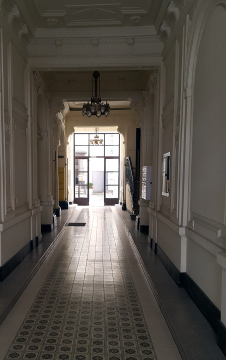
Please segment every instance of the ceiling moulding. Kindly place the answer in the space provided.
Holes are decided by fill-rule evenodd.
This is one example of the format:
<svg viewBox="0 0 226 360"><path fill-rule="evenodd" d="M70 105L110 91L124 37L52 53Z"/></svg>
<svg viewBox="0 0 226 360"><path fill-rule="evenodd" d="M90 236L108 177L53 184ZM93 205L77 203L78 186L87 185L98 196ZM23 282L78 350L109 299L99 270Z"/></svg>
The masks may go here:
<svg viewBox="0 0 226 360"><path fill-rule="evenodd" d="M36 30L34 38L46 38L59 37L64 38L85 37L89 37L92 33L92 37L96 37L98 38L103 36L107 37L124 36L132 37L141 36L152 36L156 35L156 31L154 26L132 26L128 27L120 27L114 28L110 27L110 28L107 27L83 29L67 29L63 28L53 29L46 29L40 28Z"/></svg>
<svg viewBox="0 0 226 360"><path fill-rule="evenodd" d="M109 57L91 57L84 56L79 58L74 56L66 58L58 57L51 57L53 56L45 57L29 56L28 62L31 68L39 70L49 71L58 70L65 71L70 70L75 71L87 69L92 69L96 68L101 69L113 69L111 70L120 69L122 70L127 69L133 70L140 69L150 69L161 64L162 60L162 56L159 54L150 54L145 56L135 56L131 57L127 56Z"/></svg>
<svg viewBox="0 0 226 360"><path fill-rule="evenodd" d="M58 41L60 41L61 46L70 44L74 44L93 45L97 46L101 44L109 44L116 43L120 44L122 43L133 44L136 42L143 43L157 43L161 44L161 41L159 36L139 36L135 38L130 36L128 37L113 37L109 38L105 37L99 38L62 38L58 39L52 38L43 38L37 39L33 38L30 42L31 45L58 45ZM132 39L132 43L131 43L131 39Z"/></svg>

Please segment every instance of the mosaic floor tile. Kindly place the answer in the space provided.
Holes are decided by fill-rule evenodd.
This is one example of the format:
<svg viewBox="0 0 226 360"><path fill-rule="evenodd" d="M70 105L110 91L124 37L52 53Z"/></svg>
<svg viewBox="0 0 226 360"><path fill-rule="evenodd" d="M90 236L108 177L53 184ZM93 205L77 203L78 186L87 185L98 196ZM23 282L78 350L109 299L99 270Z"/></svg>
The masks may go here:
<svg viewBox="0 0 226 360"><path fill-rule="evenodd" d="M157 360L147 328L139 300L129 268L111 208L106 207L97 211L93 208L83 208L76 221L83 222L87 224L84 228L69 228L65 231L71 234L62 246L51 269L44 282L6 356L4 360L13 359L89 360Z"/></svg>

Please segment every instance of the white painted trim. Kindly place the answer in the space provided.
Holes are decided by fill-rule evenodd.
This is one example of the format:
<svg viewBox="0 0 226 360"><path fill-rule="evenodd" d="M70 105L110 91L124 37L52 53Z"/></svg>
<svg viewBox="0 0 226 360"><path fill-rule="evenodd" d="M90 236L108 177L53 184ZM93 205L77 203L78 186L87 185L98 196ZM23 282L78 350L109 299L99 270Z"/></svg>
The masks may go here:
<svg viewBox="0 0 226 360"><path fill-rule="evenodd" d="M186 228L186 234L188 238L192 240L200 246L206 251L207 251L213 255L216 256L219 251L223 251L224 249L216 244L215 244L206 238L192 230L187 227Z"/></svg>
<svg viewBox="0 0 226 360"><path fill-rule="evenodd" d="M32 214L31 210L29 210L25 212L24 213L4 222L5 223L0 224L0 232L6 231L8 229L29 218L33 215Z"/></svg>
<svg viewBox="0 0 226 360"><path fill-rule="evenodd" d="M90 37L91 32L93 38L103 37L103 34L108 37L119 36L119 37L124 36L151 36L149 35L155 36L156 34L155 26L140 26L138 27L134 26L129 27L103 27L99 28L69 29L64 28L62 29L42 29L40 28L35 31L34 39L45 38L74 38L75 30L79 37L84 38Z"/></svg>

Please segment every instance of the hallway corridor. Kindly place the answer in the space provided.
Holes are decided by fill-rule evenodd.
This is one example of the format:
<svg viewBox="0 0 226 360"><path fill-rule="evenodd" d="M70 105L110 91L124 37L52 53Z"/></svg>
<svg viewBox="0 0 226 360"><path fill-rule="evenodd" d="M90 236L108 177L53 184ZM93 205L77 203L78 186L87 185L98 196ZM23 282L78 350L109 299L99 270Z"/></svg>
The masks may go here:
<svg viewBox="0 0 226 360"><path fill-rule="evenodd" d="M62 218L70 214L65 226L59 225L57 238L52 244L51 251L9 314L0 326L0 359L40 359L99 360L144 360L215 359L224 359L218 347L211 344L207 337L210 330L207 325L206 336L206 355L201 355L203 350L195 348L194 344L193 354L183 354L183 348L181 357L159 307L159 298L152 282L149 278L132 240L133 230L129 231L126 225L129 213L123 212L124 222L120 216L120 206L114 207L78 207L63 211ZM41 248L46 241L50 243L50 237L55 234L45 234ZM163 269L158 272L164 283ZM7 282L0 284L1 293ZM182 289L184 303L188 301ZM212 355L208 348L208 345L212 346ZM160 262L155 259L157 268ZM146 235L140 234L140 240ZM188 347L191 339L187 338ZM131 223L135 232L134 222ZM17 273L16 269L11 278ZM170 287L169 283L166 288Z"/></svg>

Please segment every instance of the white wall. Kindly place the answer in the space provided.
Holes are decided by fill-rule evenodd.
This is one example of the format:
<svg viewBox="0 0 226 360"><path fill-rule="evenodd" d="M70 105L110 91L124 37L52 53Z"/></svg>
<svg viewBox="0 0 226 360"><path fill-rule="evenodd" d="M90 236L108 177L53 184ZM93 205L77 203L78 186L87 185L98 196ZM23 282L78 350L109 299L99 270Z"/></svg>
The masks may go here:
<svg viewBox="0 0 226 360"><path fill-rule="evenodd" d="M201 0L197 2L188 1L186 9L179 5L179 19L166 13L165 20L168 27L163 37L164 44L163 61L159 74L159 87L155 97L159 96L160 101L155 106L159 106L160 112L155 108L154 129L154 151L153 168L154 178L153 197L148 209L149 217L149 235L161 248L179 272L186 272L190 277L203 291L206 295L222 312L222 319L225 319L226 310L222 300L221 294L225 293L225 285L222 274L225 270L224 257L226 246L225 194L226 178L226 123L225 119L226 109L225 95L226 91L226 74L225 69L226 47L225 39L226 33L226 7L220 5L216 6L212 0L205 1ZM162 155L167 152L171 152L171 160L170 193L168 198L161 195L161 187Z"/></svg>

